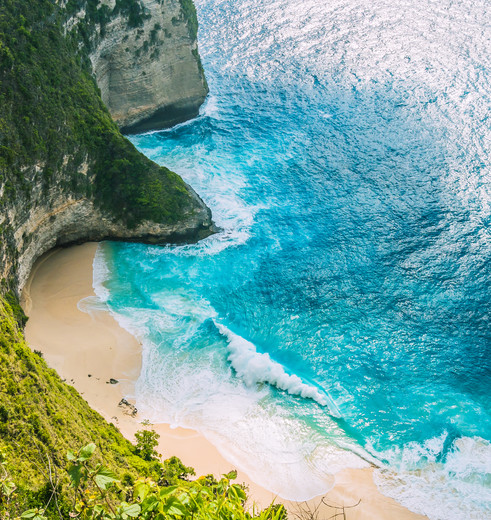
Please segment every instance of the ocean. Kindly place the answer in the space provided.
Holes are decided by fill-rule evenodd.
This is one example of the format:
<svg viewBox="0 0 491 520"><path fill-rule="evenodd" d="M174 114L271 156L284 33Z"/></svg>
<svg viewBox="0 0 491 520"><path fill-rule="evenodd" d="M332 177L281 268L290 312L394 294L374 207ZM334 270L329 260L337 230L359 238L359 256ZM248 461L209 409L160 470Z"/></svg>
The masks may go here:
<svg viewBox="0 0 491 520"><path fill-rule="evenodd" d="M143 364L134 395L142 417L199 430L232 462L258 483L288 499L303 500L327 491L329 476L344 468L376 465L375 480L381 492L433 520L491 519L491 8L485 0L302 0L195 0L200 21L199 48L211 90L198 118L165 131L130 137L145 155L179 173L209 205L220 232L194 245L158 247L138 244L102 243L94 261L94 287L99 298L143 346Z"/></svg>

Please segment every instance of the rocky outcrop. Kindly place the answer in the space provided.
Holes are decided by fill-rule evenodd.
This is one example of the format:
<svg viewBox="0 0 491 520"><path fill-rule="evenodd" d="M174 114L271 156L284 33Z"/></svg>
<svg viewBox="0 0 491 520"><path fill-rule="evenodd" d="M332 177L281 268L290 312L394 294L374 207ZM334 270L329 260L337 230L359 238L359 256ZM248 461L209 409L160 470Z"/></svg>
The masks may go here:
<svg viewBox="0 0 491 520"><path fill-rule="evenodd" d="M138 16L131 20L122 12L112 17L103 27L98 29L92 40L93 46L90 57L102 98L113 118L125 133L157 129L171 126L198 115L199 108L207 95L208 89L197 49L196 35L193 28L196 24L194 11L186 13L180 0L141 0ZM116 6L116 0L107 0L106 4L113 13Z"/></svg>
<svg viewBox="0 0 491 520"><path fill-rule="evenodd" d="M54 247L89 241L118 240L152 243L171 243L194 242L209 235L213 230L210 212L195 193L196 206L190 204L188 217L173 224L164 224L147 221L143 222L133 229L130 229L119 221L115 221L111 216L94 205L93 201L86 198L76 199L62 197L49 209L39 206L28 212L16 230L15 235L16 258L18 263L17 276L17 287L19 291L24 287L35 260ZM15 215L10 215L10 218L16 220Z"/></svg>
<svg viewBox="0 0 491 520"><path fill-rule="evenodd" d="M134 227L130 227L97 204L94 199L67 192L65 188L73 174L66 160L65 166L58 173L57 180L48 191L44 190L42 184L36 181L40 167L35 168L31 184L32 190L28 198L20 195L8 205L8 209L0 218L0 226L11 228L10 247L3 250L3 280L15 275L15 289L20 292L25 285L32 267L37 258L54 247L89 241L114 240L134 241L157 244L162 243L173 243L194 242L213 233L214 229L210 211L190 186L185 185L190 196L182 209L182 216L174 222L155 222L144 220ZM87 175L89 169L87 163L82 163L80 174Z"/></svg>

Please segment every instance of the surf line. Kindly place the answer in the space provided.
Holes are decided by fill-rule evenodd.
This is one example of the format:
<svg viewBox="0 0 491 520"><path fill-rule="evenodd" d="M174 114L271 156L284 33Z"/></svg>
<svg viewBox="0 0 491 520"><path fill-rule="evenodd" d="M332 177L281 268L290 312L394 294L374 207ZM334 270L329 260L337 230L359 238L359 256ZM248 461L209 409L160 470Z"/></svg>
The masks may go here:
<svg viewBox="0 0 491 520"><path fill-rule="evenodd" d="M246 386L251 387L259 383L267 383L289 393L289 394L311 399L329 410L329 414L338 419L342 417L340 412L333 399L322 388L307 383L295 374L289 374L281 364L273 360L268 353L259 353L254 344L232 331L224 325L212 319L220 334L228 340L228 359L237 374L244 382Z"/></svg>

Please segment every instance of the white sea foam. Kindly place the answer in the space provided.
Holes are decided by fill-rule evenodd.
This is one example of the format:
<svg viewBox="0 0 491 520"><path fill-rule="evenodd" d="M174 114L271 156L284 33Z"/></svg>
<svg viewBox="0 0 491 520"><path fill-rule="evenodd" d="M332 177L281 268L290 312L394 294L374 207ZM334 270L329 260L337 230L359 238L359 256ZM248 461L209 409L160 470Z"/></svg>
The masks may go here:
<svg viewBox="0 0 491 520"><path fill-rule="evenodd" d="M89 314L94 311L107 311L109 310L106 303L100 300L99 296L90 296L83 298L77 302L77 308L82 312Z"/></svg>
<svg viewBox="0 0 491 520"><path fill-rule="evenodd" d="M210 93L203 104L200 108L199 112L200 116L216 118L219 114L218 98L215 94Z"/></svg>
<svg viewBox="0 0 491 520"><path fill-rule="evenodd" d="M108 280L111 275L104 257L103 247L100 243L96 250L93 262L93 285L95 296L91 296L81 299L77 304L77 308L81 311L89 314L94 311L111 311L107 305L107 301L109 298L109 291L104 287L104 282Z"/></svg>
<svg viewBox="0 0 491 520"><path fill-rule="evenodd" d="M375 481L381 492L394 498L414 512L426 515L432 520L482 520L491 516L491 443L479 437L462 437L455 440L443 460L439 460L447 438L447 433L420 444L413 442L409 443L401 450L392 450L379 454L390 462L392 469L379 469L374 472Z"/></svg>
<svg viewBox="0 0 491 520"><path fill-rule="evenodd" d="M289 409L279 406L266 387L248 387L223 364L224 349L220 350L219 345L204 346L190 350L182 347L177 338L169 348L163 348L148 338L143 343L142 375L137 383L137 406L142 417L148 418L154 423L165 422L175 427L180 426L198 430L214 444L230 465L246 472L252 480L288 500L305 500L326 492L332 486L334 473L346 467L368 467L367 462L352 452L343 450L326 440L326 432L314 432L302 421L294 417ZM334 434L340 431L335 422L326 418L327 429ZM189 345L190 337L183 342ZM140 321L146 321L139 315Z"/></svg>
<svg viewBox="0 0 491 520"><path fill-rule="evenodd" d="M104 284L110 277L110 273L104 254L103 244L100 243L97 247L93 262L93 287L96 295L100 302L107 302L110 296L109 292L106 288Z"/></svg>
<svg viewBox="0 0 491 520"><path fill-rule="evenodd" d="M230 247L236 247L246 243L251 236L251 230L254 223L256 213L267 206L258 204L254 205L248 204L241 198L240 193L247 185L242 176L237 172L226 174L216 173L212 176L200 166L195 166L192 171L175 168L180 175L196 189L207 205L211 208L214 222L218 228L219 232L199 242L199 243L176 248L170 247L168 251L177 256L205 256L217 254Z"/></svg>
<svg viewBox="0 0 491 520"><path fill-rule="evenodd" d="M487 159L490 127L483 123L479 128L480 141L468 134L473 127L471 120L485 121L489 103L489 84L480 80L489 68L489 41L484 30L488 7L484 0L451 2L436 10L434 1L397 2L357 0L332 2L277 0L257 9L257 2L248 0L236 4L250 30L227 31L231 18L214 5L215 25L201 40L201 50L225 59L228 73L234 73L233 68L268 86L276 75L302 84L314 72L321 78L327 76L326 89L329 95L329 85L350 89L351 85L368 94L387 85L406 103L424 107L423 117L431 117L436 132L442 127L451 134L445 145L451 148L474 138L476 147L485 146L479 157ZM355 455L337 449L326 443L326 435L320 438L278 409L270 410L258 404L268 394L256 384L270 365L239 342L237 355L240 363L252 359L250 388L229 377L211 350L185 351L182 341L189 341L194 328L180 330L179 316L134 310L131 322L136 323L144 342L142 375L139 386L138 407L153 419L199 429L237 466L246 470L253 479L287 498L301 500L323 492L329 487L325 475L351 465L363 464ZM442 435L423 444L410 443L402 450L381 454L400 474L378 469L375 474L380 489L413 510L427 514L432 520L469 518L483 520L491 510L481 508L484 501L489 503L491 454L487 440L466 437L456 440L444 463L437 460L445 439ZM163 162L177 171L194 187L213 211L215 222L224 230L197 245L172 249L175 255L210 255L244 243L250 238L257 207L248 206L239 195L247 184L231 161L228 170L211 171L220 161L220 150L206 150L201 161L191 157L200 154L199 146L193 151L185 150L173 166L165 157ZM440 180L460 192L469 206L482 204L482 216L489 216L489 185L470 175L472 168L455 167L453 173ZM162 325L165 330L177 331L166 354L148 336L151 330ZM297 68L298 59L289 60L288 53L309 59L309 69L301 81L287 68L290 61ZM211 98L201 113L205 117L217 118L218 100ZM444 234L434 243L435 259L452 242ZM227 34L226 47L217 49L216 34ZM275 26L267 39L262 33L272 20ZM104 286L95 291L106 299ZM270 52L275 53L274 60L266 60ZM469 55L479 67L470 66ZM243 29L239 17L232 18ZM198 0L198 4L209 4L208 0ZM418 251L409 258L414 262ZM445 143L436 143L444 150Z"/></svg>
<svg viewBox="0 0 491 520"><path fill-rule="evenodd" d="M281 364L271 359L270 354L257 352L255 345L234 333L222 324L215 322L221 334L227 337L229 354L228 359L239 377L250 387L265 382L291 394L314 400L319 404L328 408L332 415L339 418L341 414L333 401L328 395L317 388L304 382L301 378L294 374L288 374Z"/></svg>
<svg viewBox="0 0 491 520"><path fill-rule="evenodd" d="M110 311L120 325L136 337L142 344L142 370L135 387L135 398L141 417L150 419L153 423L164 422L174 427L180 426L198 430L214 444L231 465L244 470L256 482L284 498L292 500L305 500L326 492L332 485L334 472L346 467L366 467L367 463L353 452L342 450L326 440L325 433L314 433L301 421L292 416L289 410L279 407L266 386L244 384L243 378L237 378L226 359L232 353L224 341L211 342L209 333L202 330L203 324L217 315L210 303L181 288L151 295L156 308L126 308L122 313ZM283 380L278 372L276 384L281 384L281 379L300 395L322 399L328 398L315 388L287 377ZM102 250L98 256L97 273L98 292L107 295L104 283L108 278L106 261ZM324 415L328 430L334 435L340 431L335 422ZM205 335L208 340L199 342Z"/></svg>

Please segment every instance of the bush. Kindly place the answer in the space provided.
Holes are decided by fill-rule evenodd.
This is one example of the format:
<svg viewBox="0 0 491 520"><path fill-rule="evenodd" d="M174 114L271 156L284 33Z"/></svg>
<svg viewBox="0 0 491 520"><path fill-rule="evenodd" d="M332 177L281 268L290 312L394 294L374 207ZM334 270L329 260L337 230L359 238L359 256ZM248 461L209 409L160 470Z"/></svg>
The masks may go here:
<svg viewBox="0 0 491 520"><path fill-rule="evenodd" d="M145 430L140 430L135 433L136 444L135 449L135 453L145 460L147 461L158 460L159 456L155 449L158 444L159 434L152 430L144 429Z"/></svg>

